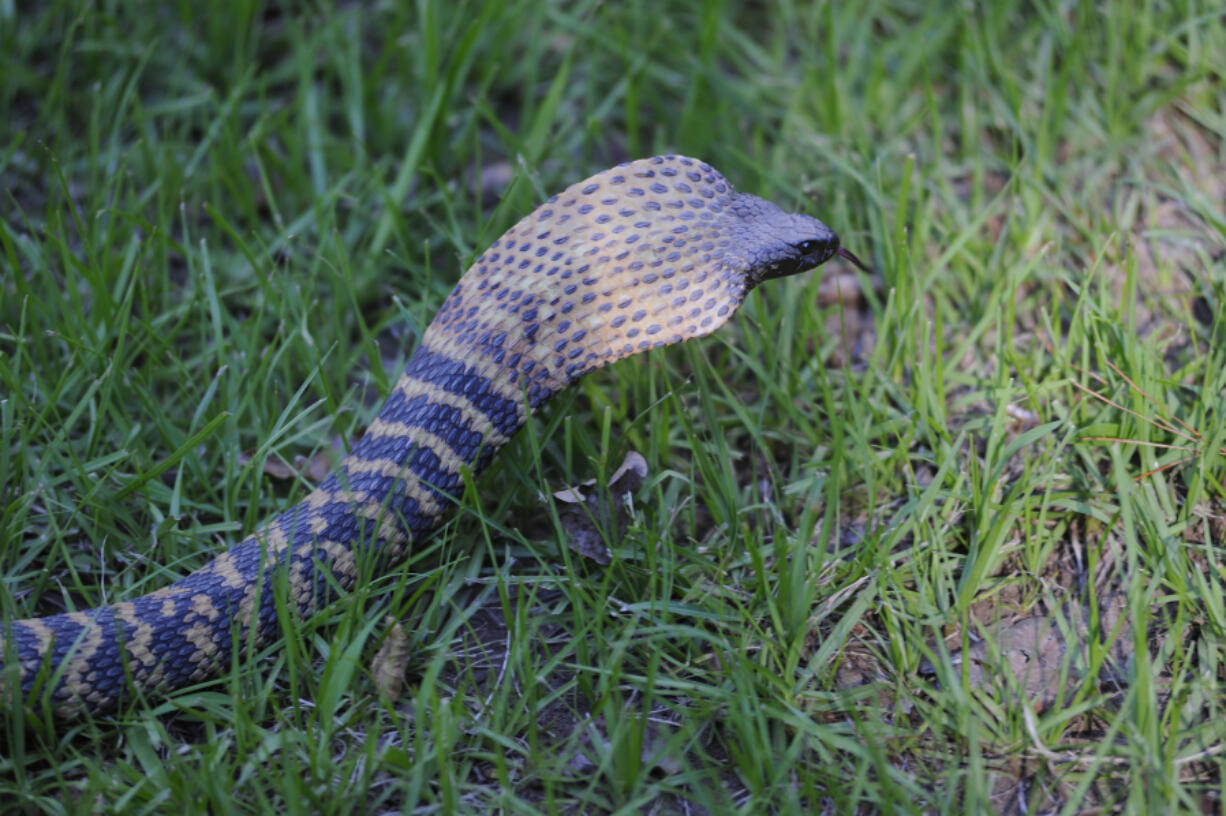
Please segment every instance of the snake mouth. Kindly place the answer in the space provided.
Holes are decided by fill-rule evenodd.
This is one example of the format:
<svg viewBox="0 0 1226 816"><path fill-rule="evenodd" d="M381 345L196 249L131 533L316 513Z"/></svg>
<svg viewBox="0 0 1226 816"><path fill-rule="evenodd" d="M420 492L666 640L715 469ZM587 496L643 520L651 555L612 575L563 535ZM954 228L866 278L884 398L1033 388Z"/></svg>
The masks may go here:
<svg viewBox="0 0 1226 816"><path fill-rule="evenodd" d="M749 289L764 281L791 276L819 267L837 255L849 261L867 274L872 274L872 270L854 254L841 245L837 236L831 233L827 242L807 241L796 248L808 250L797 256L773 263L759 278L752 279L749 285Z"/></svg>

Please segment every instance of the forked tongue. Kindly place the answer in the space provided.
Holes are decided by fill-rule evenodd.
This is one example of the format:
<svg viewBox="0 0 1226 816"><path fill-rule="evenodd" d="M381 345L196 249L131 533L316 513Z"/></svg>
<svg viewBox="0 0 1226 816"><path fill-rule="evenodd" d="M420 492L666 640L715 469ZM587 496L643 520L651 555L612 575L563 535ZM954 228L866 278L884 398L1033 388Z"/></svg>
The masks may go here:
<svg viewBox="0 0 1226 816"><path fill-rule="evenodd" d="M872 270L869 268L851 252L845 248L840 246L836 253L838 255L850 261L856 266L866 273L871 274Z"/></svg>

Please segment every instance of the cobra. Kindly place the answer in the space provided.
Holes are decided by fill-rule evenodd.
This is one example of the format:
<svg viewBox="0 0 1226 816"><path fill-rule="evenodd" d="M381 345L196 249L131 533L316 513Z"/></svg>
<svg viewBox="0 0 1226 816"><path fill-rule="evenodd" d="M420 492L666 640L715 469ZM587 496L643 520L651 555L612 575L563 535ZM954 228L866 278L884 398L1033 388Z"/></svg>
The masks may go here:
<svg viewBox="0 0 1226 816"><path fill-rule="evenodd" d="M454 506L466 468L474 475L484 469L535 409L581 376L627 356L708 334L729 320L751 289L764 280L809 270L839 254L860 265L828 226L808 216L788 213L762 198L736 192L720 173L697 159L666 155L623 164L573 185L522 219L476 260L446 299L379 413L330 476L300 502L271 519L222 555L167 587L141 597L84 611L9 622L1 631L7 691L19 688L26 705L47 702L58 716L111 711L135 693L157 696L206 679L230 662L235 643L265 645L278 633L276 584L285 581L296 613L306 616L337 591L353 587L362 555L369 547L382 569L396 565Z"/></svg>

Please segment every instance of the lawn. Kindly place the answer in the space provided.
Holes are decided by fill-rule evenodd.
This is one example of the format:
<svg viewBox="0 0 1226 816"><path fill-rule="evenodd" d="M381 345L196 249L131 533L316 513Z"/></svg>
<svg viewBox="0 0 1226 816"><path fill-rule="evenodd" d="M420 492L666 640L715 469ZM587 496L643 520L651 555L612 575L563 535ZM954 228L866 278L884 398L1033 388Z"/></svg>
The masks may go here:
<svg viewBox="0 0 1226 816"><path fill-rule="evenodd" d="M499 813L1222 812L1226 713L1226 255L1226 19L1215 2L596 2L351 3L291 10L258 3L47 3L0 7L0 621L45 615L143 596L194 570L310 491L369 422L457 277L497 236L555 191L622 160L675 151L711 162L738 188L824 220L873 272L836 260L811 274L763 284L719 333L594 372L538 413L485 473L468 481L460 511L402 567L373 575L305 621L287 614L271 647L235 650L222 678L66 722L7 697L0 705L0 807L6 812L495 812ZM628 455L638 472L613 479Z"/></svg>

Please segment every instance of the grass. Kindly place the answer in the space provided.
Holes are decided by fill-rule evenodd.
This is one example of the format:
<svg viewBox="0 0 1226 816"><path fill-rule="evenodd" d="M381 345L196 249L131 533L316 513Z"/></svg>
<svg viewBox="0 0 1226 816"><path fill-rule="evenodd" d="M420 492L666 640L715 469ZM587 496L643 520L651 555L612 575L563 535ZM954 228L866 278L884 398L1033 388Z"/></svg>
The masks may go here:
<svg viewBox="0 0 1226 816"><path fill-rule="evenodd" d="M540 414L467 492L462 512L403 569L373 577L307 622L286 617L280 641L256 655L240 648L227 676L168 698L137 701L115 716L62 723L10 706L0 727L0 798L11 811L849 812L1197 811L1223 808L1226 479L1226 98L1222 89L1226 27L1214 3L811 4L474 2L352 5L280 11L258 4L44 4L0 9L0 615L6 620L135 597L184 575L312 487L306 478L276 479L269 461L331 456L367 422L432 314L469 260L550 192L624 158L675 150L709 160L740 188L822 217L878 274L839 267L762 287L719 335L595 373ZM566 523L540 497L591 478L604 485L629 450L643 454L649 470L619 527L605 529L613 561L603 567L568 550ZM404 691L384 698L371 677L392 616L405 626ZM829 284L839 275L855 292L831 303Z"/></svg>

